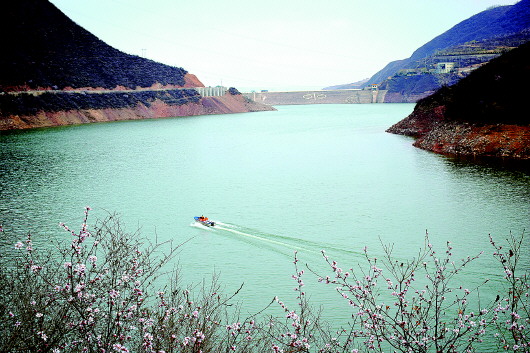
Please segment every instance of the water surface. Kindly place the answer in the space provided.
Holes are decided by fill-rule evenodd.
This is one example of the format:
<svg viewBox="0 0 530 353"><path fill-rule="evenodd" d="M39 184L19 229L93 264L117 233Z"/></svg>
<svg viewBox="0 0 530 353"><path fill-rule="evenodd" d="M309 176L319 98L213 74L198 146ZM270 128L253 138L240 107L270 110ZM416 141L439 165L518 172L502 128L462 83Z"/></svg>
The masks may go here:
<svg viewBox="0 0 530 353"><path fill-rule="evenodd" d="M460 161L414 148L411 138L384 133L385 129L408 115L413 110L413 104L279 106L277 112L207 116L95 124L0 133L0 221L4 226L2 244L9 248L29 231L44 245L50 237L67 237L56 224L63 222L75 227L81 223L84 206L91 205L93 219L117 210L131 230L141 227L143 235L160 240L191 241L181 248L179 259L186 281L198 281L218 271L228 292L245 283L239 297L250 311L263 307L276 295L295 304L292 258L297 249L302 260L321 272L325 267L319 251L323 249L347 268L358 262L365 245L374 256L382 256L381 243L395 243L395 255L401 259L411 258L423 244L426 230L436 247L451 241L458 256L471 255L483 250L489 251L488 234L501 238L512 232L518 235L530 226L530 175L524 172ZM497 269L490 255L484 255L463 280L471 285L488 276L496 278ZM338 299L331 289L325 293L310 274L305 282L313 289L316 303L329 303ZM219 229L204 229L193 224L193 217L202 214L222 223ZM342 310L333 309L329 316L339 320L345 315Z"/></svg>

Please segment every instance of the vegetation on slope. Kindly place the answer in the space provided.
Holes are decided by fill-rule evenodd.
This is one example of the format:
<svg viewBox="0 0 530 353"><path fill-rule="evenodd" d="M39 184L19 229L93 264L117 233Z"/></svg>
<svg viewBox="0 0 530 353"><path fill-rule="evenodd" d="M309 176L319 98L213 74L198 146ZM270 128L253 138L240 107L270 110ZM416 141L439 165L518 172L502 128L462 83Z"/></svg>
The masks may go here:
<svg viewBox="0 0 530 353"><path fill-rule="evenodd" d="M123 53L111 47L72 21L47 0L18 0L0 2L0 28L2 39L2 54L0 58L0 89L5 91L37 89L41 88L63 89L67 87L79 88L84 87L99 87L109 89L121 86L133 89L137 87L149 87L155 84L183 86L186 70L162 64L140 57Z"/></svg>
<svg viewBox="0 0 530 353"><path fill-rule="evenodd" d="M89 92L71 92L67 91L59 92L47 92L37 95L25 93L0 95L0 116L21 115L30 116L36 114L40 111L52 112L76 110L114 108L112 109L129 108L135 108L139 103L148 107L157 99L170 105L180 105L192 102L198 102L202 96L194 89L174 89L172 90L118 91L99 93L97 91Z"/></svg>
<svg viewBox="0 0 530 353"><path fill-rule="evenodd" d="M432 55L441 50L464 43L476 40L476 41L508 35L520 32L526 29L530 28L530 0L523 0L514 5L494 7L486 10L463 21L419 48L407 59L391 63L386 67L374 75L369 81L369 83L377 83L381 82L412 63ZM397 62L397 66L392 64Z"/></svg>
<svg viewBox="0 0 530 353"><path fill-rule="evenodd" d="M417 137L413 146L439 153L455 155L482 156L530 161L530 116L525 114L528 94L527 83L530 78L530 42L529 42L489 62L452 86L444 86L435 93L419 101L412 114L389 128L387 132Z"/></svg>
<svg viewBox="0 0 530 353"><path fill-rule="evenodd" d="M482 124L507 124L530 125L530 116L525 114L528 96L527 86L530 79L530 42L491 61L454 85L443 87L434 94L418 102L417 110L427 110L437 106L444 106L446 110L444 116L445 120L456 120Z"/></svg>
<svg viewBox="0 0 530 353"><path fill-rule="evenodd" d="M457 260L449 241L445 249L434 249L426 235L425 246L410 259L395 258L391 246L383 246L385 255L379 260L369 255L366 248L358 263L345 267L322 254L328 269L318 275L294 255L293 299L277 298L264 307L276 307L282 315L267 316L262 312L245 315L235 304L235 295L223 294L218 283L187 286L181 284L179 273L167 274L166 270L179 248L169 243L152 243L147 239L125 232L117 217L111 216L92 227L87 226L88 206L79 232L61 223L69 237L41 248L30 233L0 254L0 348L4 352L203 352L395 352L481 352L495 350L527 352L530 346L529 280L520 263L525 237L510 237L499 245L490 237L493 255L499 264L494 286L486 293L485 283L473 288L461 282L460 274L468 269L480 254ZM311 304L304 282L311 279L328 286L336 301L344 303L343 318L349 322L339 330L331 328Z"/></svg>
<svg viewBox="0 0 530 353"><path fill-rule="evenodd" d="M530 29L525 30L511 35L500 36L479 41L475 40L447 48L436 52L432 55L415 61L411 61L394 75L381 83L380 88L392 92L401 93L405 101L407 96L425 96L444 86L453 85L474 70L495 58L525 43L530 40ZM441 70L439 65L446 65L452 63L452 67L447 70Z"/></svg>
<svg viewBox="0 0 530 353"><path fill-rule="evenodd" d="M457 68L469 67L489 61L495 56L507 50L518 46L530 39L530 0L523 0L514 5L492 7L461 22L442 34L433 39L419 48L408 58L391 62L366 81L364 87L374 83L382 84L381 89L386 89L390 92L398 92L406 96L412 96L435 90L444 85L454 84L463 76L434 75L434 77L410 77L431 75L436 62L457 62ZM354 88L352 83L347 85L333 86L341 89ZM489 51L489 55L484 55L485 51ZM431 81L429 85L426 85L427 81Z"/></svg>

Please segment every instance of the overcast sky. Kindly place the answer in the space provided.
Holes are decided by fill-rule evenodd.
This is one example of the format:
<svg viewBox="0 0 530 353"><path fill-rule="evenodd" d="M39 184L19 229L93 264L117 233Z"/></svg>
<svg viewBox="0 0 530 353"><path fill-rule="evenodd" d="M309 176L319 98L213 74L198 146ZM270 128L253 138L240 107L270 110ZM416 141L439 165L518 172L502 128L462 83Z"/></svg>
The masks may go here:
<svg viewBox="0 0 530 353"><path fill-rule="evenodd" d="M242 90L318 89L331 85L354 82L371 76L391 61L409 57L414 50L463 20L494 5L512 5L518 1L511 0L266 0L50 0L74 21L110 45L126 53L139 55L167 64L181 67L194 74L207 86L223 85L236 87Z"/></svg>

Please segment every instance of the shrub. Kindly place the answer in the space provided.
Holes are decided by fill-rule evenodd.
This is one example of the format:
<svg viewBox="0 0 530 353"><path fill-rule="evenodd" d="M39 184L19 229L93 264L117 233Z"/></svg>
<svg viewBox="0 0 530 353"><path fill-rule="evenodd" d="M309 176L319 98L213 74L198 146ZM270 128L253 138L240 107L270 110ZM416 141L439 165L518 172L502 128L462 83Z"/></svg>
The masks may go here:
<svg viewBox="0 0 530 353"><path fill-rule="evenodd" d="M86 223L88 208L81 230L77 233L62 225L71 235L72 241L65 246L63 242L57 242L55 251L43 252L33 247L31 233L24 242L16 243L17 253L9 267L9 271L2 271L2 303L0 310L2 317L0 340L2 351L49 351L56 350L96 352L109 351L117 347L141 346L142 342L140 336L144 327L150 323L147 301L154 281L160 276L159 268L172 258L175 248L171 247L167 254L158 259L152 255L164 244L145 244L135 235L124 232L118 220L113 215L97 225L94 231L89 231Z"/></svg>
<svg viewBox="0 0 530 353"><path fill-rule="evenodd" d="M57 241L49 251L42 251L34 246L32 234L15 244L15 254L2 254L0 269L0 351L11 352L257 352L468 352L483 351L482 343L486 337L497 340L500 349L515 351L529 351L529 285L527 273L519 273L524 237L510 237L501 246L491 239L495 257L504 271L504 287L499 287L497 297L486 302L473 301L471 296L479 294L481 285L471 289L461 286L457 275L480 255L464 258L461 262L453 260L453 249L449 242L441 256L434 251L427 235L425 245L412 260L398 261L392 253L393 247L383 245L385 256L381 259L370 257L365 247L364 254L365 264L345 270L323 252L323 256L330 269L330 275L317 275L318 281L334 287L341 300L345 300L351 308L349 325L337 330L321 319L321 312L312 306L304 289L305 270L301 267L296 252L294 256L294 274L296 302L293 307L276 297L259 313L243 317L238 306L232 306L239 289L232 295L223 294L217 279L183 287L179 280L179 272L163 273L180 244L151 243L137 233L126 233L116 215L110 215L90 230L87 223L90 208L87 207L81 229L77 232L61 224L70 237L70 241ZM276 305L284 312L283 317L265 315L265 309Z"/></svg>
<svg viewBox="0 0 530 353"><path fill-rule="evenodd" d="M505 246L497 244L490 236L490 243L495 248L494 256L502 267L504 271L504 292L506 295L500 300L495 308L496 337L498 337L500 345L505 349L526 351L530 351L530 288L528 266L526 272L521 273L519 269L521 260L521 255L525 252L522 248L524 236L518 238L511 235L506 239Z"/></svg>
<svg viewBox="0 0 530 353"><path fill-rule="evenodd" d="M232 95L241 95L241 93L234 87L230 87L228 90L228 92Z"/></svg>
<svg viewBox="0 0 530 353"><path fill-rule="evenodd" d="M139 103L149 107L154 100L159 99L170 105L182 105L191 102L198 102L202 96L194 89L173 89L171 90L155 90L133 91L123 92L119 91L95 92L71 92L67 91L57 92L46 92L36 96L27 93L9 94L0 95L0 116L19 115L32 115L36 114L40 111L53 112L75 110L112 108L116 109L125 108L135 108Z"/></svg>

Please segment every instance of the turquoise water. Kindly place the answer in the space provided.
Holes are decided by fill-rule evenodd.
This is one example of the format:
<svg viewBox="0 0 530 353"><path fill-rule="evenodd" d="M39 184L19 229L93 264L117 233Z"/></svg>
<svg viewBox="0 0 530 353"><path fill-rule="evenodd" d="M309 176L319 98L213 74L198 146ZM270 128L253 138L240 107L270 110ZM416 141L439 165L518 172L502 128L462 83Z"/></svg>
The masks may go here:
<svg viewBox="0 0 530 353"><path fill-rule="evenodd" d="M530 228L530 174L520 171L456 160L414 148L410 138L384 133L386 128L408 115L414 109L412 104L382 104L378 105L336 105L280 106L276 112L207 116L95 124L4 133L0 133L0 223L5 227L1 244L9 248L29 231L44 245L50 237L66 237L57 224L62 221L74 227L81 224L84 205L93 207L92 219L117 211L131 230L141 227L143 235L160 240L189 241L181 248L179 260L185 280L197 282L219 271L226 292L234 291L244 282L244 287L238 297L248 312L263 307L276 295L295 306L295 282L291 279L293 252L298 249L301 260L319 272L326 270L319 250L325 249L328 255L350 268L358 261L365 245L374 256L382 255L381 243L395 243L395 255L401 259L411 258L423 244L426 230L435 246L444 246L446 241L452 241L457 256L472 255L482 250L489 251L488 234L501 239L511 232L517 235ZM496 278L498 272L490 255L483 255L462 280L467 284L478 283L486 277ZM333 305L338 299L332 288L323 288L312 275L307 275L306 281L316 303ZM203 214L221 223L215 230L193 224L193 217ZM329 317L340 321L344 316L343 309L330 309Z"/></svg>

